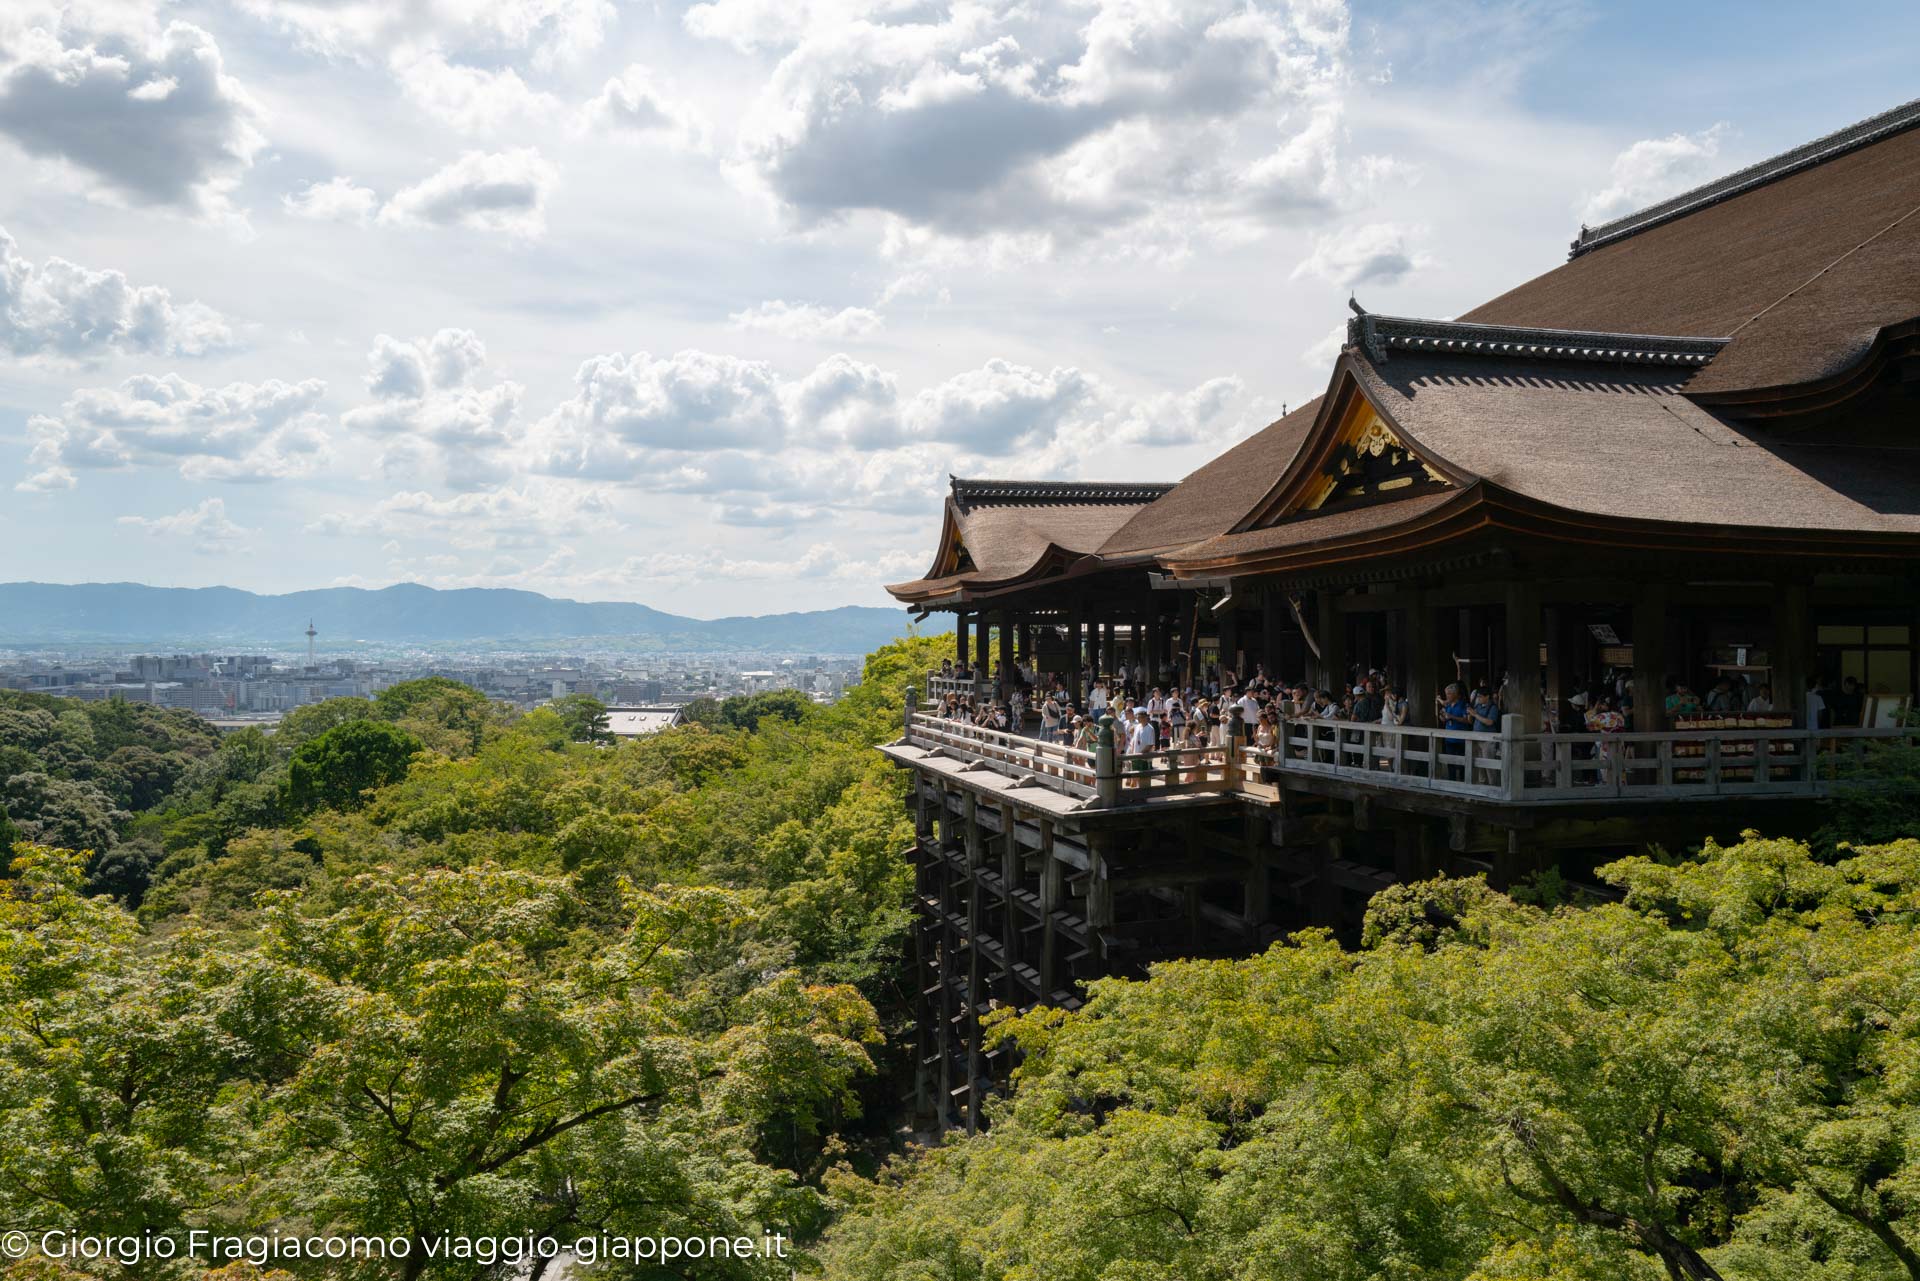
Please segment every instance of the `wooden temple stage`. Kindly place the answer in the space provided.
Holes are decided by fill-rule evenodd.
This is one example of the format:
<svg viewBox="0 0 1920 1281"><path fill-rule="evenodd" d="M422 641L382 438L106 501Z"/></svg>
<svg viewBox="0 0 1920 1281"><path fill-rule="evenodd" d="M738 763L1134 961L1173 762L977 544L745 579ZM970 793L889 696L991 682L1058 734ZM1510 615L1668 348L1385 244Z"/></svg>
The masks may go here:
<svg viewBox="0 0 1920 1281"><path fill-rule="evenodd" d="M961 682L933 676L908 699L898 738L878 749L913 776L920 1028L917 1100L929 1124L973 1127L1006 1062L983 1048L979 1017L997 1005L1077 1004L1084 980L1139 973L1158 958L1245 955L1306 924L1354 939L1368 898L1396 880L1478 872L1505 887L1550 867L1579 882L1597 861L1640 847L1809 831L1821 800L1846 783L1849 761L1910 740L1920 609L1920 307L1920 103L1910 103L1578 236L1568 262L1449 322L1355 311L1323 393L1174 484L954 479L928 574L888 590L918 616L952 614ZM1083 752L930 714L945 693L1004 699L1017 664L1060 679L1083 708L1085 674L1145 673L1147 685L1186 686L1220 669L1337 690L1376 668L1400 686L1418 724L1284 721L1278 745L1159 751L1141 775L1107 749ZM1472 733L1433 725L1435 697L1452 681L1504 690L1499 731ZM1669 694L1727 681L1741 690L1736 711L1670 716ZM1589 733L1583 712L1602 691L1631 698L1629 732Z"/></svg>

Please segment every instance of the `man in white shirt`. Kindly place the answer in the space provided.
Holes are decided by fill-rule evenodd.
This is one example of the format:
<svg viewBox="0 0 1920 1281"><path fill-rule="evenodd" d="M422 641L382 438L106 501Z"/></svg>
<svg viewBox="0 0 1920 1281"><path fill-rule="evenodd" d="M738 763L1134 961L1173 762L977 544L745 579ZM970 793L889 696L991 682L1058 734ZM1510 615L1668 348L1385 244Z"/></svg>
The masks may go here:
<svg viewBox="0 0 1920 1281"><path fill-rule="evenodd" d="M1104 680L1096 680L1089 691L1088 700L1088 706L1095 720L1106 710L1109 699L1108 691Z"/></svg>
<svg viewBox="0 0 1920 1281"><path fill-rule="evenodd" d="M1236 704L1239 710L1240 736L1243 742L1251 741L1260 716L1261 707L1253 693L1250 689L1239 698Z"/></svg>
<svg viewBox="0 0 1920 1281"><path fill-rule="evenodd" d="M1151 755L1156 744L1155 730L1143 709L1135 709L1133 723L1127 738L1126 751L1133 769L1143 777L1151 770Z"/></svg>
<svg viewBox="0 0 1920 1281"><path fill-rule="evenodd" d="M1809 678L1806 690L1806 728L1811 729L1829 727L1822 723L1827 720L1827 709L1823 682L1820 677Z"/></svg>

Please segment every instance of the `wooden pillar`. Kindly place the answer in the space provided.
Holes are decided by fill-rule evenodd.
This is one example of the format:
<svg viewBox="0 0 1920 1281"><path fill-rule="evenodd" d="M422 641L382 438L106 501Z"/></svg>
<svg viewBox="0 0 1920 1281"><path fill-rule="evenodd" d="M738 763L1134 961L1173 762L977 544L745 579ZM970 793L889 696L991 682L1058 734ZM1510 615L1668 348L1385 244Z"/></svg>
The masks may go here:
<svg viewBox="0 0 1920 1281"><path fill-rule="evenodd" d="M963 668L967 664L969 649L969 619L966 611L955 611L956 663Z"/></svg>
<svg viewBox="0 0 1920 1281"><path fill-rule="evenodd" d="M1443 673L1440 663L1440 641L1433 607L1423 594L1415 592L1406 610L1407 668L1402 675L1410 720L1415 724L1435 725L1434 699L1443 691L1450 674Z"/></svg>
<svg viewBox="0 0 1920 1281"><path fill-rule="evenodd" d="M1505 596L1507 661L1509 678L1506 712L1521 718L1524 733L1537 733L1543 730L1544 715L1541 688L1539 654L1541 631L1541 611L1537 587L1531 581L1515 580L1507 583Z"/></svg>
<svg viewBox="0 0 1920 1281"><path fill-rule="evenodd" d="M1181 591L1180 596L1177 630L1174 646L1178 659L1176 663L1176 683L1183 685L1196 684L1195 658L1198 648L1198 641L1195 626L1198 593L1193 591Z"/></svg>
<svg viewBox="0 0 1920 1281"><path fill-rule="evenodd" d="M1085 838L1088 856L1088 883L1086 893L1086 914L1088 942L1094 953L1104 961L1108 960L1101 934L1110 933L1114 922L1114 898L1108 854L1112 837L1101 830L1086 833Z"/></svg>
<svg viewBox="0 0 1920 1281"><path fill-rule="evenodd" d="M1218 667L1223 676L1228 670L1235 670L1236 655L1240 645L1237 609L1230 604L1226 609L1215 614L1219 644L1219 654Z"/></svg>
<svg viewBox="0 0 1920 1281"><path fill-rule="evenodd" d="M1110 678L1116 674L1117 651L1116 636L1116 621L1110 617L1101 626L1101 669Z"/></svg>
<svg viewBox="0 0 1920 1281"><path fill-rule="evenodd" d="M1769 654L1773 703L1776 710L1793 714L1796 724L1804 728L1816 728L1807 722L1806 681L1812 673L1811 648L1814 626L1809 603L1809 592L1806 583L1783 583L1773 593L1771 610L1773 639Z"/></svg>
<svg viewBox="0 0 1920 1281"><path fill-rule="evenodd" d="M1396 881L1409 882L1422 879L1418 832L1416 824L1402 821L1393 828L1394 870Z"/></svg>
<svg viewBox="0 0 1920 1281"><path fill-rule="evenodd" d="M1560 606L1546 606L1543 611L1542 627L1546 648L1546 658L1544 680L1543 715L1551 717L1560 731L1579 727L1559 724L1566 701L1575 691L1571 686L1573 676L1567 665L1571 656L1568 643L1567 626L1570 610Z"/></svg>
<svg viewBox="0 0 1920 1281"><path fill-rule="evenodd" d="M1023 1004L1014 965L1022 959L1019 947L1021 935L1020 907L1014 892L1022 888L1022 861L1020 855L1016 812L1009 803L999 807L1002 898L1002 919L1001 936L1003 960L1002 997L1010 1004Z"/></svg>
<svg viewBox="0 0 1920 1281"><path fill-rule="evenodd" d="M1260 816L1249 813L1242 820L1242 841L1249 863L1243 894L1242 919L1244 931L1249 942L1256 942L1260 927L1270 919L1271 881L1268 832Z"/></svg>
<svg viewBox="0 0 1920 1281"><path fill-rule="evenodd" d="M1014 617L1011 609L1003 609L1000 614L998 643L1000 674L997 693L1002 700L1006 699L1012 691L1014 660Z"/></svg>
<svg viewBox="0 0 1920 1281"><path fill-rule="evenodd" d="M1067 687L1071 701L1078 710L1082 705L1081 672L1084 660L1083 645L1083 605L1076 598L1070 606L1068 637L1068 660Z"/></svg>
<svg viewBox="0 0 1920 1281"><path fill-rule="evenodd" d="M1320 687L1330 690L1337 702L1342 694L1347 675L1346 634L1346 617L1336 609L1337 593L1323 589L1316 593L1314 628L1321 653L1321 669L1318 679Z"/></svg>
<svg viewBox="0 0 1920 1281"><path fill-rule="evenodd" d="M978 802L975 794L969 791L964 798L963 822L968 871L967 888L967 978L963 1005L966 1059L967 1130L970 1134L976 1132L979 1112L978 1083L984 1074L981 1053L981 1027L978 1007L982 1002L982 957L978 942L982 935L982 896L978 873L985 861L984 840L978 821Z"/></svg>
<svg viewBox="0 0 1920 1281"><path fill-rule="evenodd" d="M1039 970L1042 1001L1049 1001L1058 984L1058 943L1055 914L1064 904L1064 870L1054 851L1053 823L1043 818L1039 823L1041 839L1040 852L1041 866L1040 897L1042 934Z"/></svg>
<svg viewBox="0 0 1920 1281"><path fill-rule="evenodd" d="M914 1084L916 1114L923 1118L933 1111L933 1093L936 1083L928 1062L936 1051L935 1007L928 993L929 975L937 970L937 958L928 938L931 924L920 912L917 907L913 924L914 978L913 986L917 1032ZM935 854L927 848L931 840L931 823L925 797L925 781L917 772L914 776L916 841L915 854L916 896L930 890Z"/></svg>
<svg viewBox="0 0 1920 1281"><path fill-rule="evenodd" d="M1281 593L1276 589L1269 589L1262 597L1261 615L1262 619L1260 653L1260 661L1270 679L1276 681L1281 680L1281 633L1285 625L1286 609Z"/></svg>
<svg viewBox="0 0 1920 1281"><path fill-rule="evenodd" d="M1666 631L1669 591L1664 583L1642 583L1636 593L1632 609L1634 670L1634 707L1632 727L1635 732L1660 732L1666 729L1664 678L1666 674Z"/></svg>
<svg viewBox="0 0 1920 1281"><path fill-rule="evenodd" d="M1161 634L1161 627L1157 612L1149 613L1145 626L1146 679L1150 687L1158 683L1160 679L1162 661Z"/></svg>

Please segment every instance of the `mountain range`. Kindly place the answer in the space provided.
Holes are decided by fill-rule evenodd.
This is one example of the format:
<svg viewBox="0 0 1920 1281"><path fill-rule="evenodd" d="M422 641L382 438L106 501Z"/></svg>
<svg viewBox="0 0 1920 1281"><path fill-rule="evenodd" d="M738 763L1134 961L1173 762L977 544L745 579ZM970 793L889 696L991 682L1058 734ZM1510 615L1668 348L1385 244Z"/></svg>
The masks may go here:
<svg viewBox="0 0 1920 1281"><path fill-rule="evenodd" d="M476 643L487 647L592 640L629 650L863 654L907 632L909 620L900 609L849 606L826 610L703 620L679 616L631 602L580 602L521 590L485 588L440 590L409 583L375 590L341 586L269 596L233 588L167 588L131 583L58 584L15 582L0 584L0 644L19 646L74 644L211 647L261 645L284 651L301 649L311 619L322 649L335 652L347 645Z"/></svg>

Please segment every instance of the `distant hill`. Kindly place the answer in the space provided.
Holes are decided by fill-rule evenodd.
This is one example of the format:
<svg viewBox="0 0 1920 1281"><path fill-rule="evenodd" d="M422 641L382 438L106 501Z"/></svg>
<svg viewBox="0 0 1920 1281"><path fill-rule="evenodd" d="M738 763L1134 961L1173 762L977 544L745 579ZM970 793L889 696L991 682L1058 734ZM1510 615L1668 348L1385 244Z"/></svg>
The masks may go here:
<svg viewBox="0 0 1920 1281"><path fill-rule="evenodd" d="M331 588L267 596L232 588L163 588L131 583L57 584L20 582L0 584L0 645L101 644L204 646L264 645L283 650L301 647L309 618L314 619L322 648L332 651L351 643L448 645L460 643L520 644L595 639L634 649L763 651L770 653L865 653L906 632L908 620L903 610L852 606L816 611L698 621L629 602L580 602L512 589L437 590L413 583L379 589Z"/></svg>

